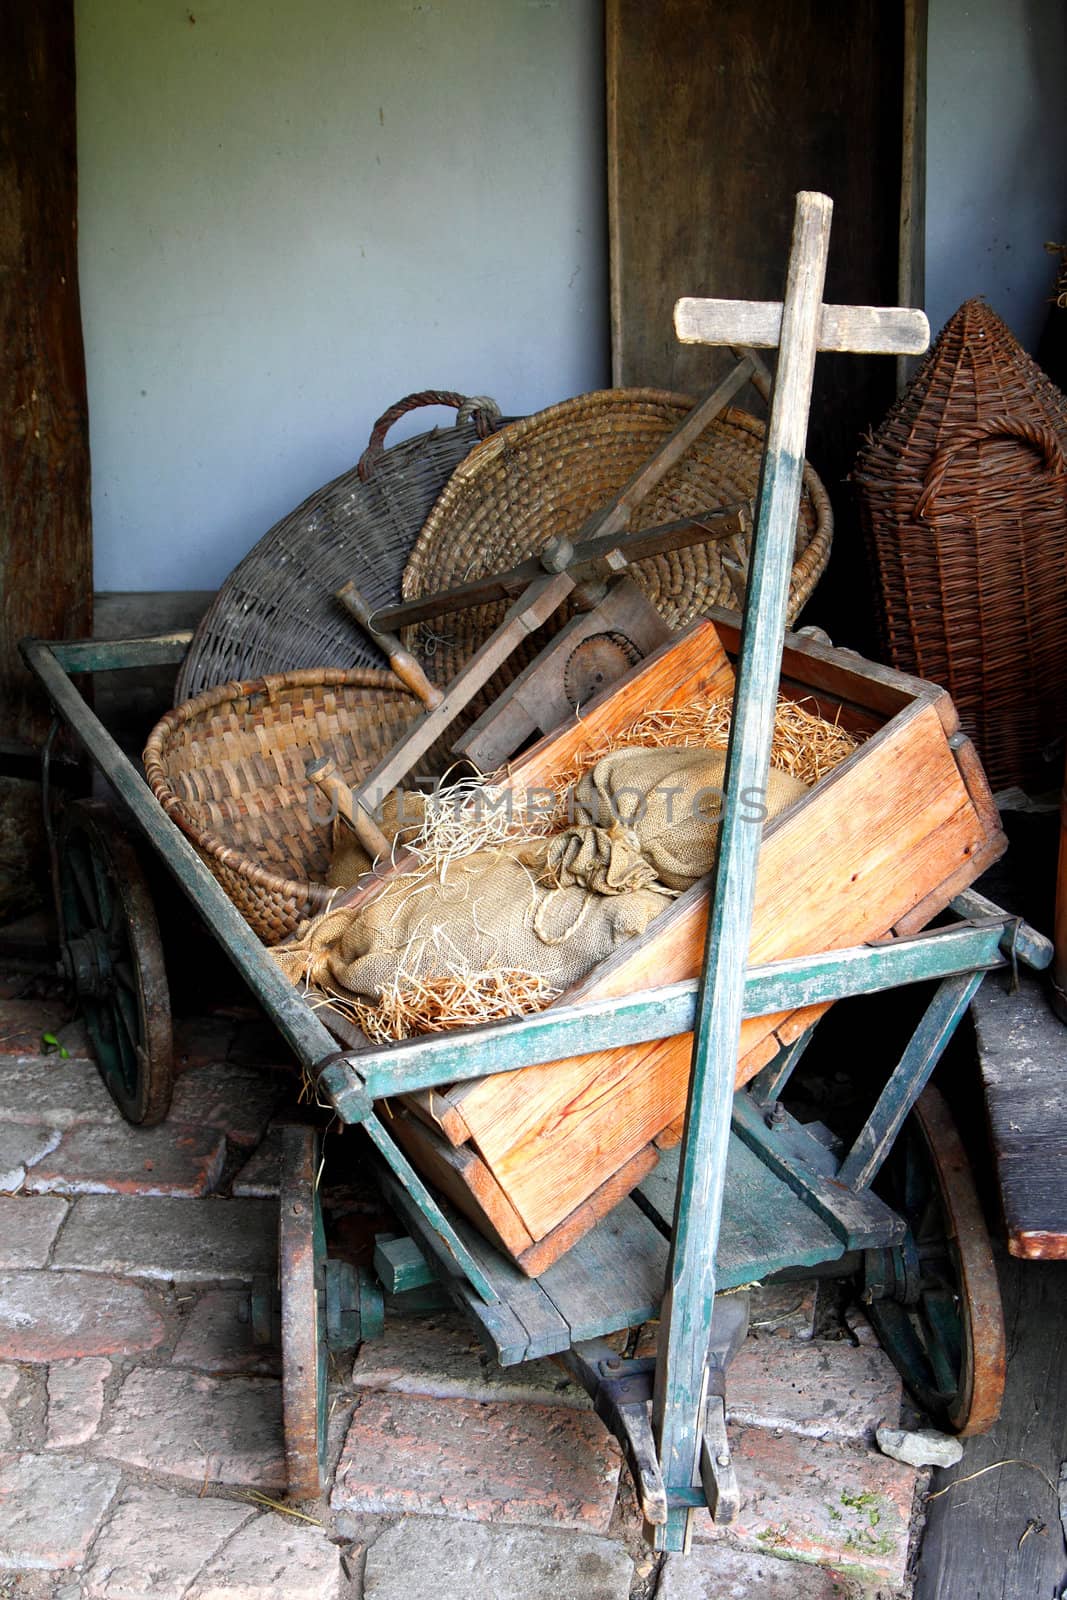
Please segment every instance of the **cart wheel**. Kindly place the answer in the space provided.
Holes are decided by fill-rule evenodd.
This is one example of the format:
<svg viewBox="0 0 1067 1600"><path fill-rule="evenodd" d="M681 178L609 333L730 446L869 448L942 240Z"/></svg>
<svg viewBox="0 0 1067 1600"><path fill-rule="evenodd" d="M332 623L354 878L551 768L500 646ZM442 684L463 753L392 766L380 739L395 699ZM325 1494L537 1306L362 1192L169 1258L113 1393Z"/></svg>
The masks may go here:
<svg viewBox="0 0 1067 1600"><path fill-rule="evenodd" d="M1003 1313L995 1264L969 1165L954 1123L938 1090L928 1087L919 1098L885 1168L884 1198L907 1220L908 1231L900 1246L866 1252L864 1297L877 1334L914 1397L939 1427L963 1435L986 1432L998 1418L1004 1389L1006 1357Z"/></svg>
<svg viewBox="0 0 1067 1600"><path fill-rule="evenodd" d="M313 1128L290 1125L283 1130L283 1163L280 1193L279 1246L279 1275L281 1291L282 1383L288 1492L295 1499L315 1498L323 1491L327 1440L327 1391L328 1351L326 1337L325 1233L316 1185L317 1141Z"/></svg>
<svg viewBox="0 0 1067 1600"><path fill-rule="evenodd" d="M157 919L137 853L112 811L99 801L75 801L65 810L59 843L59 889L63 929L62 966L81 1007L103 1079L124 1117L133 1124L151 1125L162 1121L169 1107L172 1089L172 1038L169 992Z"/></svg>

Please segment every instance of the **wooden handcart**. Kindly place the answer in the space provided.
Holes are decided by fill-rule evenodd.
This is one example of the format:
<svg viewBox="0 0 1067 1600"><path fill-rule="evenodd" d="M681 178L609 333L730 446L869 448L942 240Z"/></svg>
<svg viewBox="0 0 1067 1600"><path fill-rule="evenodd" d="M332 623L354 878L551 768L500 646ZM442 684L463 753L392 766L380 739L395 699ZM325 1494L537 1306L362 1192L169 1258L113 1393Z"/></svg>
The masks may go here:
<svg viewBox="0 0 1067 1600"><path fill-rule="evenodd" d="M291 986L71 682L85 673L180 661L186 636L109 642L25 643L24 658L113 791L124 813L170 871L343 1122L363 1127L377 1158L385 1194L418 1245L422 1261L470 1317L501 1364L559 1354L584 1384L625 1452L655 1547L684 1549L698 1508L729 1521L739 1501L725 1425L725 1367L745 1331L745 1298L722 1294L782 1269L833 1263L862 1270L865 1296L894 1354L938 1420L961 1431L988 1424L1002 1351L978 1216L935 1100L919 1099L944 1046L986 972L1049 963L1052 946L1013 917L968 891L951 900L956 921L935 931L747 964L761 830L745 823L741 796L764 787L781 662L787 578L815 348L915 349L917 315L820 305L831 205L821 196L800 196L785 306L747 307L744 341L781 347L738 653L732 738L702 977L559 1004L531 1018L359 1052L342 1048L305 997ZM375 1101L601 1053L669 1043L686 1053L693 1038L684 1138L641 1185L538 1277L527 1276L428 1188L375 1110ZM153 954L150 913L124 831L95 810L74 808L59 866L68 970L94 1021L103 1070L125 1110L151 1105L160 1039L161 976ZM852 1147L843 1154L785 1111L780 1097L808 1033L800 1025L734 1095L742 1019L798 1017L835 999L932 980L938 984L924 1016ZM317 1493L325 1458L327 1350L369 1335L368 1303L353 1275L327 1257L317 1197L313 1133L291 1130L281 1194L280 1263L286 1440L291 1493ZM659 1316L661 1333L655 1362L624 1361L604 1337ZM917 1101L907 1134L910 1160L894 1206L870 1190ZM704 337L715 337L716 303L697 303Z"/></svg>

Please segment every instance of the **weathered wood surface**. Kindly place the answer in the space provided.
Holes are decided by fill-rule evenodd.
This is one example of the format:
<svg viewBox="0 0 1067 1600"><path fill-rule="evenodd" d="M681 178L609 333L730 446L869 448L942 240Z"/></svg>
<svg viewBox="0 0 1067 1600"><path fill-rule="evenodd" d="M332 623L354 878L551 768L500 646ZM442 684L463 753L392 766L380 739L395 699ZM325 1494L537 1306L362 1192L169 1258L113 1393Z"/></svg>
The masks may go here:
<svg viewBox="0 0 1067 1600"><path fill-rule="evenodd" d="M22 748L41 744L50 720L47 704L23 667L16 647L24 636L63 637L91 632L92 574L87 403L77 275L77 191L73 0L43 0L37 5L8 5L0 9L0 336L4 358L0 364L0 706L0 737ZM0 777L0 912L13 910L33 896L32 875L40 869L39 789L29 781Z"/></svg>
<svg viewBox="0 0 1067 1600"><path fill-rule="evenodd" d="M827 195L798 192L780 327L780 348L760 480L719 831L702 959L676 1208L659 1331L653 1398L653 1428L666 1487L687 1488L696 1481L703 1440L709 1361L707 1331L711 1325L716 1284L715 1258L725 1180L731 1109L742 1023L745 973L752 930L763 829L746 814L745 797L766 792L777 701L797 512L800 501L808 416L833 207ZM655 1537L656 1548L676 1550L689 1547L691 1512L672 1513ZM714 1472L704 1483L710 1498L714 1493Z"/></svg>
<svg viewBox="0 0 1067 1600"><path fill-rule="evenodd" d="M923 353L929 344L930 327L923 311L897 307L823 305L818 315L816 338L819 351L904 355ZM678 299L674 313L675 332L681 344L731 344L761 348L776 348L781 340L782 302L740 302L736 300L685 296Z"/></svg>
<svg viewBox="0 0 1067 1600"><path fill-rule="evenodd" d="M894 719L785 815L764 829L750 963L867 941L885 935L913 905L964 865L968 871L988 842L932 705L921 701ZM691 1044L685 1036L631 1051L595 1054L453 1089L446 1095L536 1238L558 1224L592 1188L677 1116L684 1104ZM640 939L623 947L567 996L572 1000L624 994L697 975L708 913L706 883L682 895ZM783 1017L750 1020L743 1025L738 1082L745 1082L779 1047L775 1032ZM811 1022L810 1008L797 1021L798 1031Z"/></svg>
<svg viewBox="0 0 1067 1600"><path fill-rule="evenodd" d="M965 1439L963 1460L949 1472L934 1472L931 1488L936 1491L957 1485L927 1502L925 1530L917 1561L914 1600L1028 1600L1061 1595L1067 1582L1067 1557L1055 1485L1065 1456L1064 1419L1067 1413L1067 1263L1049 1262L1042 1265L1000 1257L998 1267L1004 1306L1008 1354L1006 1390L999 1420L987 1435ZM963 1481L987 1467L994 1469Z"/></svg>
<svg viewBox="0 0 1067 1600"><path fill-rule="evenodd" d="M1032 1259L1067 1259L1067 1026L1052 1012L1042 980L1023 973L1016 995L995 979L985 982L972 1004L978 1056L1010 1253Z"/></svg>
<svg viewBox="0 0 1067 1600"><path fill-rule="evenodd" d="M769 9L729 0L710 11L698 0L666 0L653 7L636 0L607 0L608 193L614 383L647 384L693 393L705 388L730 359L728 352L677 344L672 327L672 308L680 295L779 299L796 191L815 187L833 196L840 220L827 272L827 298L835 303L864 305L923 304L898 292L902 85L905 24L903 1L781 0ZM808 453L828 484L839 483L850 466L862 427L880 420L894 393L893 363L852 355L836 357L817 371Z"/></svg>

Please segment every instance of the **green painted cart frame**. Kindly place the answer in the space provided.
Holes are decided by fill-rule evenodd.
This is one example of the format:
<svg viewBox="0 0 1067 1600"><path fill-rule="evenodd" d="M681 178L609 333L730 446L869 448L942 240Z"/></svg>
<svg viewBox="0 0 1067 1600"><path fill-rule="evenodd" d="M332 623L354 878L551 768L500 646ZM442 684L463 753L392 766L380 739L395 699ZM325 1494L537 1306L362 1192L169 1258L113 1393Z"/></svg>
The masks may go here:
<svg viewBox="0 0 1067 1600"><path fill-rule="evenodd" d="M748 582L720 839L703 980L605 1002L555 1008L534 1017L362 1052L341 1049L307 1000L291 986L73 684L80 674L179 663L189 635L106 642L24 642L24 659L147 843L171 873L342 1121L363 1128L376 1153L385 1192L453 1300L469 1314L502 1364L555 1353L570 1363L624 1449L656 1547L685 1548L696 1508L728 1521L738 1502L725 1426L724 1367L744 1332L744 1312L722 1292L783 1268L810 1267L863 1251L871 1296L915 1294L908 1216L874 1196L870 1187L983 976L1021 959L1039 968L1051 960L1050 943L978 895L964 894L953 903L959 923L921 936L745 969L760 830L745 823L741 795L766 784L818 314L849 309L820 307L830 215L824 196L801 196L784 304L771 338L780 350ZM599 1050L693 1032L694 1046L689 1101L675 1184L656 1174L539 1279L526 1279L429 1191L374 1111L376 1099ZM741 1019L932 980L938 984L927 1010L853 1146L842 1155L786 1112L779 1099L804 1042L785 1051L735 1098L733 1078ZM314 1193L314 1161L299 1143L283 1192L283 1325L310 1393L314 1428L302 1427L285 1391L291 1489L306 1492L317 1483L325 1446L325 1337L331 1326L359 1337L350 1293L326 1261ZM657 1361L624 1363L602 1336L659 1316ZM929 1391L935 1395L962 1370L959 1328L942 1333ZM878 314L862 309L873 341L862 348L887 349ZM845 349L838 319L823 317L822 333ZM307 1221L287 1254L294 1218Z"/></svg>

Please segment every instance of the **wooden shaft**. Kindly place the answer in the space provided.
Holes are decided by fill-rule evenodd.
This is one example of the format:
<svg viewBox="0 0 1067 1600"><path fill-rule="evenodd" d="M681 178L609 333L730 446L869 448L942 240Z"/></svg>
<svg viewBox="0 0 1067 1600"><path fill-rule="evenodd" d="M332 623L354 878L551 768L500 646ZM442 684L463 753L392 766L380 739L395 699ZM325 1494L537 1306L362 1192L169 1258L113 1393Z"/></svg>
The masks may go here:
<svg viewBox="0 0 1067 1600"><path fill-rule="evenodd" d="M348 581L334 596L364 629L387 656L391 668L404 684L416 694L427 710L434 710L443 700L443 692L430 681L417 659L396 636L379 628L374 625L372 608L353 581Z"/></svg>
<svg viewBox="0 0 1067 1600"><path fill-rule="evenodd" d="M725 794L697 1012L685 1131L671 1250L662 1305L652 1418L667 1487L686 1488L697 1480L708 1388L708 1337L716 1284L715 1264L761 832L745 814L744 795L766 790L804 456L804 449L833 202L821 194L798 194L781 325L781 345L768 427L750 564L725 782ZM656 1548L684 1549L690 1533L688 1516L673 1512L665 1528L656 1530ZM719 342L738 342L736 319Z"/></svg>
<svg viewBox="0 0 1067 1600"><path fill-rule="evenodd" d="M325 756L308 763L304 774L336 808L337 812L352 830L363 847L373 859L390 859L392 847L389 840L366 810L354 802L352 790L337 773L332 757Z"/></svg>
<svg viewBox="0 0 1067 1600"><path fill-rule="evenodd" d="M913 308L823 305L817 309L817 349L827 351L876 354L915 355L925 352L929 342L929 324L924 312ZM766 348L778 347L784 319L781 302L747 302L686 297L676 302L674 317L676 335L682 344L724 344Z"/></svg>

